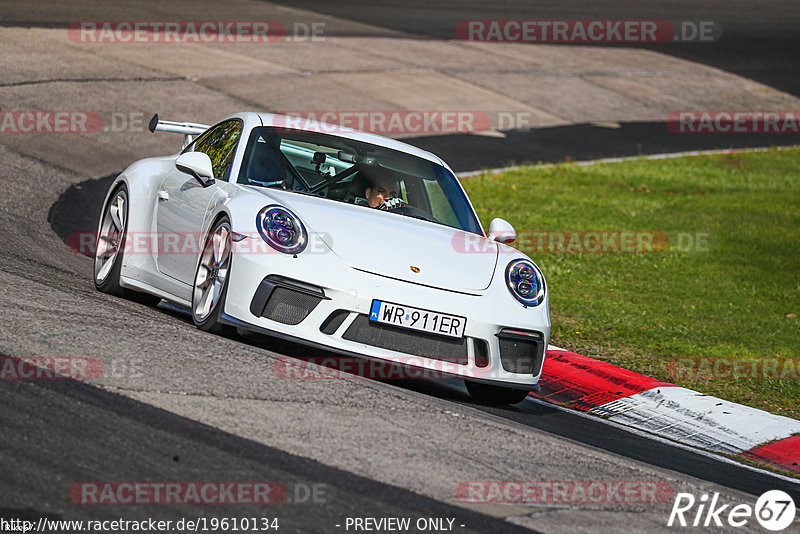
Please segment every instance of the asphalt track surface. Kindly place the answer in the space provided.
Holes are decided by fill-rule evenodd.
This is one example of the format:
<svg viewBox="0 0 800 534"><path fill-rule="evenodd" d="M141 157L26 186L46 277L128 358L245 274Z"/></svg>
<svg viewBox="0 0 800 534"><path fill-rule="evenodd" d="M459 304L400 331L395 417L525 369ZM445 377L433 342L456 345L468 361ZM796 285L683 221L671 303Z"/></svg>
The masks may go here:
<svg viewBox="0 0 800 534"><path fill-rule="evenodd" d="M601 3L584 0L488 3L475 0L436 2L413 0L402 2L364 0L336 2L321 0L300 0L288 2L275 1L267 4L284 4L287 9L303 9L312 14L328 15L337 18L326 22L326 36L417 38L437 40L456 40L456 26L463 20L625 20L712 21L722 27L722 36L717 41L644 44L594 44L599 47L642 48L703 64L739 75L796 96L800 96L800 79L797 58L800 52L800 6L793 0L778 0L765 5L756 0L692 2L688 1L662 1L643 8L622 0ZM526 163L583 160L696 150L799 145L800 134L679 134L671 131L665 122L625 122L614 125L585 123L560 127L504 130L505 137L465 134L420 136L405 141L440 155L458 172ZM145 3L78 3L74 5L28 4L15 1L25 8L14 6L4 13L0 10L0 26L65 28L77 20L148 20L155 13L167 13L171 10L154 10ZM195 14L213 19L217 10L203 2L191 4Z"/></svg>
<svg viewBox="0 0 800 534"><path fill-rule="evenodd" d="M586 531L665 528L670 502L652 508L616 506L530 511L470 510L453 502L454 481L482 479L586 480L649 479L668 481L679 492L720 491L728 500L749 501L766 489L783 489L800 500L799 484L670 445L528 400L515 408L473 404L459 384L413 381L338 380L321 382L276 380L268 370L277 359L316 355L303 347L267 339L226 338L197 332L185 315L168 308L150 308L97 293L91 284L91 260L69 251L63 242L74 232L94 228L109 177L93 181L71 171L64 152L62 167L0 147L4 193L0 202L0 297L4 310L0 355L7 357L89 355L139 372L90 383L67 380L41 381L0 381L0 517L9 518L113 519L256 516L280 517L281 532L335 532L345 516L455 517L463 532L555 531L561 523ZM74 481L206 481L278 480L291 491L319 483L325 487L325 498L314 502L291 502L255 509L243 505L133 506L81 506L66 497ZM611 130L585 125L583 153L552 140L542 160L622 155L664 146L646 134L665 125L631 125ZM427 36L467 17L465 7L448 4L439 17L422 15L425 7L370 11L373 24L399 24L412 9L431 24ZM749 43L769 53L793 49L783 28L794 19L775 6L762 24L774 23L776 28L758 29ZM797 92L779 67L749 68L750 76L776 76L773 85ZM514 159L511 155L478 162L453 160L459 170L495 166ZM60 24L59 20L24 15L4 17L5 24ZM619 135L612 153L591 151L594 137L605 137ZM499 149L514 140L511 134L505 139L469 136ZM502 6L492 6L483 18L526 18L530 15L502 16ZM435 150L436 138L414 140ZM359 19L367 9L337 14ZM581 18L559 11L558 18ZM703 18L676 14L673 19ZM719 4L715 13L728 13Z"/></svg>
<svg viewBox="0 0 800 534"><path fill-rule="evenodd" d="M52 512L48 500L68 494L73 481L103 480L154 481L170 480L214 481L229 480L231 473L243 474L248 481L281 481L287 492L287 500L279 504L261 506L257 517L279 518L280 532L333 532L343 516L454 517L468 526L464 532L489 532L500 528L510 532L528 531L480 514L461 509L397 488L382 484L249 440L241 438L106 391L75 381L5 383L0 391L3 407L3 487L25 487L31 479L36 480L41 493L30 498L24 508L0 507L2 517L36 521L40 518L67 519L122 517L128 520L139 520L154 516L163 521L214 515L218 517L253 517L252 507L246 504L209 506L178 505L138 506L133 510L124 504L101 507L96 513L62 515Z"/></svg>
<svg viewBox="0 0 800 534"><path fill-rule="evenodd" d="M529 399L516 407L504 407L474 404L458 381L437 382L436 381L389 381L390 385L459 404L475 407L485 413L560 436L636 460L689 475L756 495L778 487L800 498L800 485L776 479L762 472L751 470L685 449L659 442L607 425L600 421L546 406ZM103 179L84 182L69 188L53 206L48 217L53 229L66 244L74 234L91 225L98 219L103 198L115 175ZM303 353L303 358L332 356L325 353L275 339L263 338L255 341L248 337L246 341L269 348L277 354L290 357ZM189 324L189 318L178 313L176 317L182 317Z"/></svg>
<svg viewBox="0 0 800 534"><path fill-rule="evenodd" d="M655 122L625 122L612 127L590 124L508 131L503 138L460 134L411 138L405 141L441 156L445 161L453 162L453 169L457 172L498 168L519 164L556 163L567 161L584 161L607 158L640 156L650 154L664 154L703 150L733 150L751 147L792 146L800 144L800 134L744 134L730 135L708 134L678 134L670 132L665 123ZM530 160L533 153L535 160Z"/></svg>
<svg viewBox="0 0 800 534"><path fill-rule="evenodd" d="M766 3L755 0L712 0L701 2L686 0L665 0L643 4L614 0L600 3L589 0L565 0L490 2L471 0L432 2L424 0L387 1L355 0L332 2L325 0L292 0L268 2L335 16L341 19L365 24L356 28L349 26L328 26L327 34L333 36L382 36L382 28L400 35L438 39L456 39L456 26L462 20L630 20L713 21L721 25L723 38L713 42L658 43L640 46L649 49L713 66L800 96L800 82L796 60L800 52L800 10L795 0L776 0ZM145 20L170 11L144 2L90 2L83 1L59 5L45 2L29 5L12 1L0 20L1 25L37 27L65 27L82 17L94 16L96 20ZM207 15L215 13L214 3L200 2L192 4L194 13Z"/></svg>
<svg viewBox="0 0 800 534"><path fill-rule="evenodd" d="M722 27L722 38L712 42L693 42L648 44L641 47L712 66L758 81L795 95L800 95L800 81L796 59L800 53L800 10L796 1L781 0L764 3L757 0L716 0L697 2L686 0L639 3L622 0L599 2L588 0L562 0L491 2L476 0L437 2L414 0L400 2L363 0L336 2L321 0L293 0L285 4L405 33L435 39L457 39L456 26L463 20L631 20L714 21Z"/></svg>
<svg viewBox="0 0 800 534"><path fill-rule="evenodd" d="M286 4L417 36L435 39L455 39L458 22L469 20L628 20L713 21L721 26L723 38L713 42L662 43L643 45L625 45L651 50L715 67L771 86L791 94L800 96L797 60L800 55L800 6L796 1L777 1L766 4L755 0L693 2L689 1L669 1L641 4L620 0L597 2L582 0L566 0L495 2L472 0L453 2L433 2L414 0L404 2L368 1L329 2L324 0L294 0ZM413 139L411 143L438 154L453 164L457 172L531 162L531 154L535 154L537 161L558 162L568 158L579 161L593 159L693 150L795 145L800 143L800 135L682 135L671 132L664 122L624 123L617 129L585 124L564 127L512 131L503 139L469 135L430 136ZM623 46L609 44L596 46Z"/></svg>

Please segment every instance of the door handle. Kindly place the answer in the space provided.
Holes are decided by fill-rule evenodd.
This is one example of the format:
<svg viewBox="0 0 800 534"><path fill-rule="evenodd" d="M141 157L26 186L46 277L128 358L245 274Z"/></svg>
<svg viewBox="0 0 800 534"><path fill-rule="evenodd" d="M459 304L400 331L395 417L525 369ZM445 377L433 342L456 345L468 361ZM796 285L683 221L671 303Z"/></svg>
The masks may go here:
<svg viewBox="0 0 800 534"><path fill-rule="evenodd" d="M166 201L170 199L169 194L167 191L161 190L159 191L158 192L158 199L161 201Z"/></svg>

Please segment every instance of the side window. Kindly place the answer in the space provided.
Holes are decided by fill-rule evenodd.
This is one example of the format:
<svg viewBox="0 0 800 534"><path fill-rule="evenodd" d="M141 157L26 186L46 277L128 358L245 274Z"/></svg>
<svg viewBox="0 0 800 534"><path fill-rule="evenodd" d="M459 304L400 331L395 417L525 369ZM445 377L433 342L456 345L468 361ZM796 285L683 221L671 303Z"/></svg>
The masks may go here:
<svg viewBox="0 0 800 534"><path fill-rule="evenodd" d="M227 178L234 155L235 151L242 129L242 123L238 120L232 120L220 124L197 140L194 146L194 150L206 153L211 160L215 178L219 179L223 178Z"/></svg>

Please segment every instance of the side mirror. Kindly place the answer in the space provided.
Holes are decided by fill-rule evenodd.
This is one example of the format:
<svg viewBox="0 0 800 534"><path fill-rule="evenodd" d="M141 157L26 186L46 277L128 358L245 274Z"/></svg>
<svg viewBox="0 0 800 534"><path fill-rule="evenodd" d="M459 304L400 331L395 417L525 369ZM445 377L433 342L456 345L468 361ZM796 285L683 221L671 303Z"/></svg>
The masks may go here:
<svg viewBox="0 0 800 534"><path fill-rule="evenodd" d="M496 218L491 221L488 233L488 239L498 242L508 244L513 242L517 239L517 234L513 226L505 220L501 218Z"/></svg>
<svg viewBox="0 0 800 534"><path fill-rule="evenodd" d="M214 178L212 164L210 157L206 154L202 152L187 152L179 156L175 163L178 170L184 173L191 175L204 187L208 187L214 183Z"/></svg>

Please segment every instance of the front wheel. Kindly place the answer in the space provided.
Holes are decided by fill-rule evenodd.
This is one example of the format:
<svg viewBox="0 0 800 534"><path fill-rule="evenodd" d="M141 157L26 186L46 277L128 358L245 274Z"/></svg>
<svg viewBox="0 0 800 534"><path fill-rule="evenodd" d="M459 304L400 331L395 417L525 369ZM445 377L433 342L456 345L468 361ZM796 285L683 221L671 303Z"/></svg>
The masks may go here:
<svg viewBox="0 0 800 534"><path fill-rule="evenodd" d="M528 391L524 390L492 385L469 381L465 381L466 388L472 397L477 400L482 402L513 405L521 402L528 396Z"/></svg>
<svg viewBox="0 0 800 534"><path fill-rule="evenodd" d="M120 275L127 234L128 216L129 211L128 192L126 185L122 184L115 191L106 205L102 217L97 239L94 262L94 282L96 289L105 293L127 298L146 305L153 306L159 303L161 299L155 296L126 289L120 286Z"/></svg>
<svg viewBox="0 0 800 534"><path fill-rule="evenodd" d="M194 323L199 329L218 334L226 332L229 328L219 321L223 310L225 297L227 292L228 275L231 262L231 227L228 218L224 217L217 222L207 236L198 264L195 277L192 296L192 315Z"/></svg>

